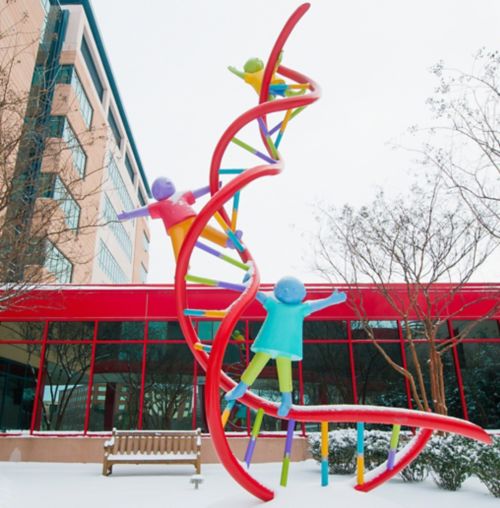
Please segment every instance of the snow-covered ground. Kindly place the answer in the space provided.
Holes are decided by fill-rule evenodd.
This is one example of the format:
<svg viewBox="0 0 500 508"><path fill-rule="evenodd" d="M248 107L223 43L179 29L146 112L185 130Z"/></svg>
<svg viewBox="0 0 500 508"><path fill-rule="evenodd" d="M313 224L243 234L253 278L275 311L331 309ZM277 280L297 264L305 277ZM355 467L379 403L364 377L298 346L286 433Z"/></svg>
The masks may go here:
<svg viewBox="0 0 500 508"><path fill-rule="evenodd" d="M258 499L254 498L233 481L220 465L211 464L202 466L204 482L197 491L190 482L194 469L189 466L115 466L111 477L102 477L100 464L21 463L0 462L0 507L4 508L129 508L148 507L161 508L248 508L263 505ZM275 499L266 505L270 507L292 507L317 508L331 506L339 507L400 508L428 508L436 506L443 508L489 508L498 507L498 502L476 478L469 478L458 492L448 492L440 489L429 479L419 484L407 484L396 478L368 494L355 491L352 487L353 477L330 476L330 486L321 488L319 467L313 460L291 464L288 488L279 488L280 464L252 464L253 474L261 481L276 491Z"/></svg>

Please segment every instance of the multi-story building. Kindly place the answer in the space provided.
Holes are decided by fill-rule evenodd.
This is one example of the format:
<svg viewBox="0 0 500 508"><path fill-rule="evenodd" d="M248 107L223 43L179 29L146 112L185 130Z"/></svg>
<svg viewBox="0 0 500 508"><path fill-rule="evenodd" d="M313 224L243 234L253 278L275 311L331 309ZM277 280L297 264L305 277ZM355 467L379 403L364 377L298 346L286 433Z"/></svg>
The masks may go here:
<svg viewBox="0 0 500 508"><path fill-rule="evenodd" d="M146 281L148 265L149 231L146 218L122 223L117 220L117 212L144 206L150 194L149 186L135 142L89 1L85 0L30 0L5 2L1 0L1 33L8 36L9 43L0 46L1 61L13 63L8 85L14 96L19 98L20 137L10 175L5 175L2 181L3 188L13 185L3 194L10 198L0 213L2 243L5 271L1 276L4 281L21 281L75 283L138 283Z"/></svg>

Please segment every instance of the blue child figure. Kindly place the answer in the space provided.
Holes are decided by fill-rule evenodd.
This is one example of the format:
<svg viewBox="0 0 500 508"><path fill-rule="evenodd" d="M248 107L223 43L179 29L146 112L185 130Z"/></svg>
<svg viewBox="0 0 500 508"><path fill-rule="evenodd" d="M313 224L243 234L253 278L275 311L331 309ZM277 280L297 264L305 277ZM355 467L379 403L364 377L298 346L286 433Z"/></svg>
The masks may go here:
<svg viewBox="0 0 500 508"><path fill-rule="evenodd" d="M256 297L267 311L267 316L251 348L255 354L250 363L242 375L239 384L225 395L226 400L234 400L242 397L255 380L271 358L275 359L278 373L279 388L281 393L281 404L278 410L278 416L283 417L287 416L292 404L292 373L291 362L301 360L303 356L303 322L306 317L313 313L333 305L346 302L346 293L334 291L328 298L303 302L306 295L306 291L303 283L294 277L287 276L280 279L277 283L272 293L258 292Z"/></svg>

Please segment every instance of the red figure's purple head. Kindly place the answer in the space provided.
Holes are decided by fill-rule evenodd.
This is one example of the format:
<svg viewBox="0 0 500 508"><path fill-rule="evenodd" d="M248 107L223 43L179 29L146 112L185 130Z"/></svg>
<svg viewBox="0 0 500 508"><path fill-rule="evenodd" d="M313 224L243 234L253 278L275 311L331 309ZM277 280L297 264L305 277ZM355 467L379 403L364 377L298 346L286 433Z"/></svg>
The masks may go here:
<svg viewBox="0 0 500 508"><path fill-rule="evenodd" d="M155 179L152 185L152 193L154 198L158 201L167 199L173 195L176 191L175 186L171 180L165 177L160 177Z"/></svg>

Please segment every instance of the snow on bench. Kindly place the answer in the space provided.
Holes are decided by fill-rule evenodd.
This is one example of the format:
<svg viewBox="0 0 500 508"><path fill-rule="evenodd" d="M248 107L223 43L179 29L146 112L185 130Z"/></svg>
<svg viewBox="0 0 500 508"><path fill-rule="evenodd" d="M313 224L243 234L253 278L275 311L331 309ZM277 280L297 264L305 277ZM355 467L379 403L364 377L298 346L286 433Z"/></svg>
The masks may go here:
<svg viewBox="0 0 500 508"><path fill-rule="evenodd" d="M201 471L201 429L186 431L125 431L113 429L112 438L104 443L103 475L107 476L111 474L114 464L193 464L198 475Z"/></svg>

